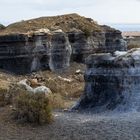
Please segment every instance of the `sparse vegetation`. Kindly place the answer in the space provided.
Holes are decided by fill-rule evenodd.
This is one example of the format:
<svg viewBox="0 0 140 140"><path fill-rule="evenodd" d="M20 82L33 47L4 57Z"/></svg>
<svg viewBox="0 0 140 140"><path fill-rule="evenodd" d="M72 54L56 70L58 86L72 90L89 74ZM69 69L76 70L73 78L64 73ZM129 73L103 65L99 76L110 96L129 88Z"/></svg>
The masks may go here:
<svg viewBox="0 0 140 140"><path fill-rule="evenodd" d="M47 17L41 17L36 19L26 20L28 21L23 21L15 23L12 24L6 27L0 34L4 34L19 33L27 33L29 31L33 31L37 30L41 28L45 28L52 29L52 31L55 27L61 29L65 32L67 32L71 31L72 28L76 28L75 29L84 31L86 29L91 32L94 31L101 31L101 27L95 22L92 20L86 20L88 19L84 17L77 14L70 14L66 15L59 16Z"/></svg>
<svg viewBox="0 0 140 140"><path fill-rule="evenodd" d="M53 95L49 95L49 99L52 109L64 109L66 107L65 102L65 101L61 95L59 94L51 94Z"/></svg>
<svg viewBox="0 0 140 140"><path fill-rule="evenodd" d="M69 100L74 99L75 99L79 98L83 91L84 87L84 85L83 76L78 75L74 77L73 76L73 81L69 82L68 82L61 80L57 77L50 79L46 80L46 86L50 88L53 93L49 98L50 98L50 102L53 108L58 109L62 108L66 108L70 107L72 102ZM69 107L68 105L69 103Z"/></svg>
<svg viewBox="0 0 140 140"><path fill-rule="evenodd" d="M83 31L85 34L86 38L88 38L91 34L91 30L87 28L86 27Z"/></svg>
<svg viewBox="0 0 140 140"><path fill-rule="evenodd" d="M43 71L24 76L16 76L0 72L0 83L1 81L0 90L0 105L3 106L7 107L9 111L8 112L7 116L10 116L11 112L13 117L16 121L26 123L26 122L42 124L45 123L49 123L52 119L52 117L51 110L58 109L67 109L72 107L73 105L78 99L82 93L84 88L84 83L83 74L77 74L75 73L77 69L84 71L85 67L86 66L82 64L72 63L71 66L67 72L60 76L67 79L70 79L70 82L64 80L59 77L60 75L54 73L50 71ZM49 98L44 98L44 95L36 95L29 93L16 84L18 82L24 79L31 79L37 76L40 79L42 79L42 84L47 87L53 92L47 97ZM11 106L10 108L8 107Z"/></svg>
<svg viewBox="0 0 140 140"><path fill-rule="evenodd" d="M15 110L13 113L14 119L15 119L19 122L26 123L26 122L33 123L42 124L46 123L50 123L52 120L52 116L51 109L49 101L49 99L45 97L45 94L32 94L24 92L24 93L19 94L14 100L14 104Z"/></svg>

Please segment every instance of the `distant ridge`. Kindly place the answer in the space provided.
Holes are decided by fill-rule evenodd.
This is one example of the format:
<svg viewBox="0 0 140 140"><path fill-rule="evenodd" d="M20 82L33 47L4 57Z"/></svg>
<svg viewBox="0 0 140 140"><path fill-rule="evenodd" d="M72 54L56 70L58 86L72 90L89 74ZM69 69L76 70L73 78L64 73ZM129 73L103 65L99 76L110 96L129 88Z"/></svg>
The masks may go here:
<svg viewBox="0 0 140 140"><path fill-rule="evenodd" d="M127 31L131 32L135 32L136 30L136 32L139 31L140 31L140 24L136 23L138 24L123 24L125 23L121 24L117 23L119 24L107 24L110 25L110 26L122 31L123 32L129 32Z"/></svg>
<svg viewBox="0 0 140 140"><path fill-rule="evenodd" d="M125 36L132 36L133 37L140 36L140 31L135 32L137 31L133 32L135 31L129 31L127 32L122 32L122 35Z"/></svg>

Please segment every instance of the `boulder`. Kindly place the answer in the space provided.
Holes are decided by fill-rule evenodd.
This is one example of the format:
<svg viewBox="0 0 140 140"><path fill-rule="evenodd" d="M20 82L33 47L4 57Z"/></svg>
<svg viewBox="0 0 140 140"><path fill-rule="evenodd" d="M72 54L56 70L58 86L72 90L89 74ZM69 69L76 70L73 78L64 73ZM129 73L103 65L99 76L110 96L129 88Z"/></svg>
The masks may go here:
<svg viewBox="0 0 140 140"><path fill-rule="evenodd" d="M45 94L46 98L49 94L52 94L51 90L45 86L39 86L35 88L33 88L29 85L29 81L27 79L23 79L25 80L20 80L22 81L18 82L18 85L21 89L26 91L32 94Z"/></svg>
<svg viewBox="0 0 140 140"><path fill-rule="evenodd" d="M49 96L47 95L52 94L52 91L48 88L45 86L40 86L35 88L34 89L34 93L36 94L41 93L45 93L46 96Z"/></svg>
<svg viewBox="0 0 140 140"><path fill-rule="evenodd" d="M20 88L29 92L34 93L33 89L29 84L28 80L27 79L23 79L25 80L22 80L16 84L20 87Z"/></svg>
<svg viewBox="0 0 140 140"><path fill-rule="evenodd" d="M38 79L29 79L30 85L31 87L35 87L40 86L40 83L38 83Z"/></svg>
<svg viewBox="0 0 140 140"><path fill-rule="evenodd" d="M122 110L120 109L127 110L140 110L140 101L139 103L140 97L140 65L140 49L133 49L124 54L124 53L118 55L114 57L112 54L107 53L99 54L95 54L90 56L87 61L87 69L84 76L85 78L85 86L84 93L74 108L75 109L91 109L100 111L117 109Z"/></svg>

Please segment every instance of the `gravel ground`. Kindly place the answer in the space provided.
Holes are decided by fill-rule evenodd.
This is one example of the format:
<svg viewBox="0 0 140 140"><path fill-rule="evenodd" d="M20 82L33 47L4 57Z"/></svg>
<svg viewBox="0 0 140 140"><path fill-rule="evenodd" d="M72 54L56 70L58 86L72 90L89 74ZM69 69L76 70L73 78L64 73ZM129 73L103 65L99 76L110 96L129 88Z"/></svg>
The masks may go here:
<svg viewBox="0 0 140 140"><path fill-rule="evenodd" d="M6 121L2 121L2 119L0 119L0 140L140 140L140 113L136 112L122 113L116 113L108 112L97 114L89 113L67 112L63 112L57 111L59 112L54 112L54 119L55 121L51 124L50 125L38 126L22 125L16 124L12 122ZM1 108L0 112L1 114L4 112Z"/></svg>

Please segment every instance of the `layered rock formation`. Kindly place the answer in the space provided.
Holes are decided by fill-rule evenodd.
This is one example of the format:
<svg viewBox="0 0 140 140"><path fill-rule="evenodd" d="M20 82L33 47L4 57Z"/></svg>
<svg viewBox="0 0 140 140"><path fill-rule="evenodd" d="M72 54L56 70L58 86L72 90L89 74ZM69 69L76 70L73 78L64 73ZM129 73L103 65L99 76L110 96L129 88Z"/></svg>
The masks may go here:
<svg viewBox="0 0 140 140"><path fill-rule="evenodd" d="M50 57L49 65L51 70L57 72L62 72L67 69L70 65L70 61L72 50L71 46L68 39L68 36L64 33L56 32L58 33L55 33L52 37L51 42Z"/></svg>
<svg viewBox="0 0 140 140"><path fill-rule="evenodd" d="M139 104L140 96L140 65L140 49L134 49L127 52L119 53L120 52L115 53L116 56L112 55L109 53L99 54L95 54L90 56L87 61L87 69L85 73L85 88L84 93L81 98L80 100L74 108L77 109L93 108L93 110L98 110L114 109L116 108L120 110L120 109L127 110L134 109L139 110L140 108L140 102Z"/></svg>
<svg viewBox="0 0 140 140"><path fill-rule="evenodd" d="M69 66L70 57L71 51L71 47L68 41L67 35L65 33L61 32L55 33L57 32L49 32L48 29L46 33L46 31L41 32L43 31L32 32L28 34L22 34L8 35L0 36L0 68L3 69L19 74L28 73L35 71L52 68L51 69L51 70L55 70L60 69L62 70Z"/></svg>
<svg viewBox="0 0 140 140"><path fill-rule="evenodd" d="M88 34L85 32L74 32L68 33L70 43L72 47L72 60L75 61L84 63L88 55L98 52L103 53L108 52L112 53L117 50L122 51L127 50L127 45L125 41L123 39L121 35L121 32L117 30L111 28L107 26L101 26L102 30L101 32L97 31L92 32Z"/></svg>
<svg viewBox="0 0 140 140"><path fill-rule="evenodd" d="M86 58L91 54L98 52L108 52L112 53L117 50L126 50L126 46L125 42L122 38L120 31L113 29L107 26L101 26L99 25L91 19L80 16L76 14L67 15L52 17L45 17L27 21L12 24L5 28L0 31L0 68L5 69L12 72L19 73L27 73L44 69L50 69L54 71L62 71L69 67L70 60L78 62L85 63Z"/></svg>

